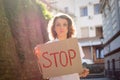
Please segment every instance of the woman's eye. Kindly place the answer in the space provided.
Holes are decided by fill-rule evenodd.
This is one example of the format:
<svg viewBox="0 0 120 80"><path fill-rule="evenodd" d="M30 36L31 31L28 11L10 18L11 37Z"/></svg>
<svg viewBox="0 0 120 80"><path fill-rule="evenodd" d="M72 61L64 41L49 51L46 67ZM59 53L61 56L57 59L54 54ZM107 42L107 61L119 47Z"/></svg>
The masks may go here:
<svg viewBox="0 0 120 80"><path fill-rule="evenodd" d="M65 27L69 26L66 24L55 24L56 27L61 27L61 26Z"/></svg>
<svg viewBox="0 0 120 80"><path fill-rule="evenodd" d="M59 27L61 25L59 24L54 25Z"/></svg>
<svg viewBox="0 0 120 80"><path fill-rule="evenodd" d="M65 24L64 23L64 27L67 27L69 25Z"/></svg>

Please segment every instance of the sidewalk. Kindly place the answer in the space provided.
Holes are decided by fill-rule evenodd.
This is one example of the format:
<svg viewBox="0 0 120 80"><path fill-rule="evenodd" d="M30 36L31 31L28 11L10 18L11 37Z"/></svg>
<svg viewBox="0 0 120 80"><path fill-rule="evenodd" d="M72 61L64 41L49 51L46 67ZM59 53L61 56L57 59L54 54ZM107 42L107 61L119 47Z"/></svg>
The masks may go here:
<svg viewBox="0 0 120 80"><path fill-rule="evenodd" d="M104 74L102 73L98 73L100 74L89 74L86 78L85 76L86 79L97 78L105 78ZM82 78L81 77L81 79L82 79ZM83 79L84 79L84 78L83 77Z"/></svg>
<svg viewBox="0 0 120 80"><path fill-rule="evenodd" d="M112 80L114 79L104 78L91 78L87 79L79 79L82 80Z"/></svg>
<svg viewBox="0 0 120 80"><path fill-rule="evenodd" d="M101 73L97 74L89 74L86 78L82 78L79 80L113 80L115 79L111 79L104 76L104 73Z"/></svg>

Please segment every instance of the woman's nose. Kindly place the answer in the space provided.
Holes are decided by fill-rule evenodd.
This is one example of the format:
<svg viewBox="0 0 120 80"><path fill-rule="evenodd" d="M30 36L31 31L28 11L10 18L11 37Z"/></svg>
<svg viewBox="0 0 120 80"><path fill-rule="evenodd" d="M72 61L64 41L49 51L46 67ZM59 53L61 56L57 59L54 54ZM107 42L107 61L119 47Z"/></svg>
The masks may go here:
<svg viewBox="0 0 120 80"><path fill-rule="evenodd" d="M61 25L60 28L64 28L64 25Z"/></svg>

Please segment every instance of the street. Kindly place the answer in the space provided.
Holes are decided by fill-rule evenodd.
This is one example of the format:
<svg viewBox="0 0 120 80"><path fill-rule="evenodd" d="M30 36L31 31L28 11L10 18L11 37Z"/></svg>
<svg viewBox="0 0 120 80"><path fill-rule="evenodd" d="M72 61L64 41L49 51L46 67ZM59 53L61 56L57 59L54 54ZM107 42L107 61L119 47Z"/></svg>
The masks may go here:
<svg viewBox="0 0 120 80"><path fill-rule="evenodd" d="M87 79L79 79L82 80L112 80L114 79L104 78L91 78Z"/></svg>

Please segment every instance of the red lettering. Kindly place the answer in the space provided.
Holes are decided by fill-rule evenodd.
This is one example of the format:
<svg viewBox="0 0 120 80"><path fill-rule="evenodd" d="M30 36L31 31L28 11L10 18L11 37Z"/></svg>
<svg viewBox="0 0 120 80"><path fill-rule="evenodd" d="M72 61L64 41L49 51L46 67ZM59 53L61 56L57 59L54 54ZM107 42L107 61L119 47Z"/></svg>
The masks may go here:
<svg viewBox="0 0 120 80"><path fill-rule="evenodd" d="M56 52L48 54L48 52L44 52L42 55L42 57L43 57L45 61L47 61L46 65L44 62L41 66L43 66L44 68L48 68L51 67L54 63L55 67L59 67L58 64L59 64L64 67L68 66L68 63L71 67L73 63L72 62L75 57L76 57L76 53L74 49L69 49L68 52L64 51ZM64 56L64 61L63 59ZM53 58L52 60L50 59ZM49 57L50 57L50 58L49 59ZM57 60L57 58L58 58L58 59ZM40 63L39 64L40 66Z"/></svg>
<svg viewBox="0 0 120 80"><path fill-rule="evenodd" d="M56 56L56 55L60 53L57 52L56 53L52 53L49 55L53 55L55 63L55 66L58 67Z"/></svg>
<svg viewBox="0 0 120 80"><path fill-rule="evenodd" d="M72 49L68 50L68 52L70 61L70 65L72 65L72 58L73 60L76 56L76 52ZM71 53L73 53L73 57L72 54Z"/></svg>
<svg viewBox="0 0 120 80"><path fill-rule="evenodd" d="M44 69L45 68L49 68L52 64L52 61L48 58L46 58L48 57L44 55L48 55L48 52L44 52L42 55L42 57L48 61L50 63L47 65L43 64Z"/></svg>
<svg viewBox="0 0 120 80"><path fill-rule="evenodd" d="M67 55L65 51L61 51L59 56L60 60L60 64L64 67L67 66L68 62L68 58ZM62 58L63 56L61 55L64 54L66 59L65 65L64 63L63 65Z"/></svg>

